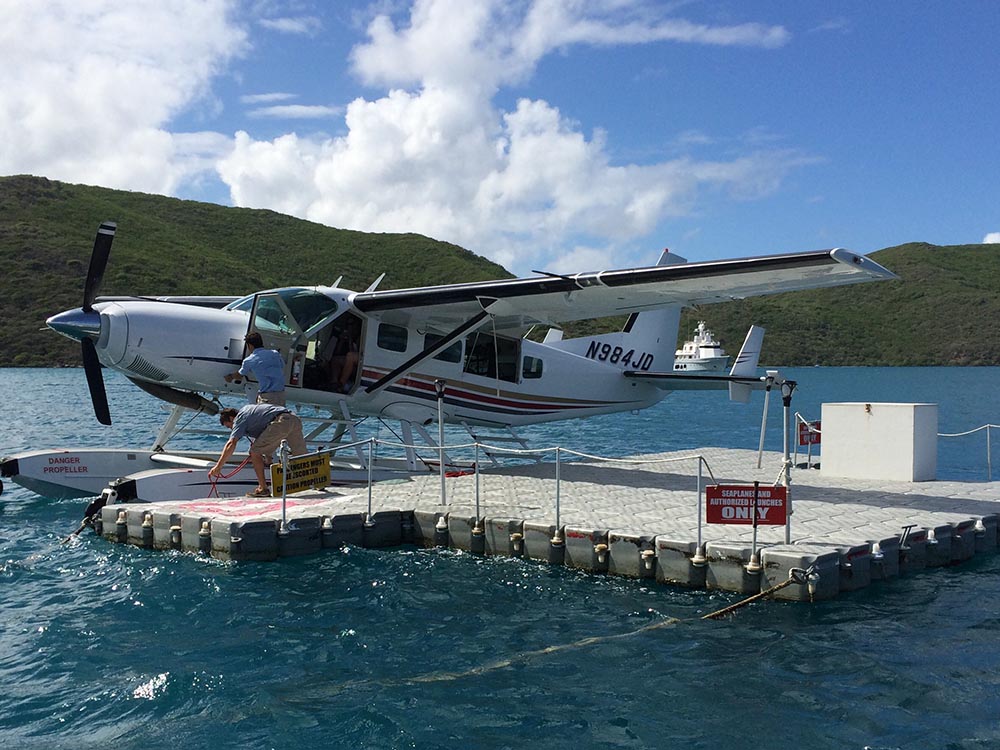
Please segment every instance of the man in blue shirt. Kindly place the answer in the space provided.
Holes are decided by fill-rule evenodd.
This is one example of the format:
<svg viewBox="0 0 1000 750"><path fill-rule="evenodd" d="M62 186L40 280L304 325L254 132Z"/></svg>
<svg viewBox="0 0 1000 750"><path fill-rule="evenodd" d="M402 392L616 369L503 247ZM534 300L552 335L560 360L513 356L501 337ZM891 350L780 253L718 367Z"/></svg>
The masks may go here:
<svg viewBox="0 0 1000 750"><path fill-rule="evenodd" d="M242 376L247 377L251 372L259 384L256 402L284 406L286 402L285 397L284 369L285 364L281 356L276 350L264 349L261 334L255 331L247 334L245 340L249 352L238 371L224 376L225 382L231 382Z"/></svg>
<svg viewBox="0 0 1000 750"><path fill-rule="evenodd" d="M232 432L217 462L208 472L209 477L221 475L225 463L232 455L240 439L245 436L253 439L250 451L250 457L258 482L257 488L248 495L255 497L270 496L265 473L265 459L269 462L273 453L279 446L282 439L287 440L292 457L307 452L300 419L283 407L269 404L247 404L240 409L226 408L220 411L220 423Z"/></svg>

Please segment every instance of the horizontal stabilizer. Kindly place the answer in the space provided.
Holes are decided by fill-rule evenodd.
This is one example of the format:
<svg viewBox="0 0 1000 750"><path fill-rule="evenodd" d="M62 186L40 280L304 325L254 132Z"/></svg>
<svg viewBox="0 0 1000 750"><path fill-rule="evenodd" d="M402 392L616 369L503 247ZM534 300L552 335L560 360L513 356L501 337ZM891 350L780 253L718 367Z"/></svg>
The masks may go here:
<svg viewBox="0 0 1000 750"><path fill-rule="evenodd" d="M764 378L749 376L715 375L696 375L659 372L625 371L624 376L631 379L648 382L653 385L664 390L726 390L733 384L742 385L751 390L761 390L765 387Z"/></svg>

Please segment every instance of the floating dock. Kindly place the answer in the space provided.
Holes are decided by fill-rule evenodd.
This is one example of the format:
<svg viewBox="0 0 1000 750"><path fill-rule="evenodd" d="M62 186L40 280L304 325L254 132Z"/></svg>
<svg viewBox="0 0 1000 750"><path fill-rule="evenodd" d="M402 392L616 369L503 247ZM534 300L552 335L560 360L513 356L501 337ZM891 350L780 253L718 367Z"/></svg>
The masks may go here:
<svg viewBox="0 0 1000 750"><path fill-rule="evenodd" d="M813 602L926 568L951 565L997 549L1000 512L1000 482L893 481L829 478L816 469L796 468L790 471L790 526L704 524L705 484L749 483L774 484L783 467L781 454L765 452L760 470L756 451L706 448L616 460L549 462L494 469L444 479L445 504L438 474L373 484L371 490L333 487L288 496L283 523L281 498L245 498L113 505L103 508L96 531L108 540L151 548L187 550L227 560L261 561L338 549L345 545L391 547L408 544L449 547L477 554L514 556L601 574L619 575L679 586L718 589L752 595L784 583L774 598ZM789 584L792 570L807 570L809 575Z"/></svg>

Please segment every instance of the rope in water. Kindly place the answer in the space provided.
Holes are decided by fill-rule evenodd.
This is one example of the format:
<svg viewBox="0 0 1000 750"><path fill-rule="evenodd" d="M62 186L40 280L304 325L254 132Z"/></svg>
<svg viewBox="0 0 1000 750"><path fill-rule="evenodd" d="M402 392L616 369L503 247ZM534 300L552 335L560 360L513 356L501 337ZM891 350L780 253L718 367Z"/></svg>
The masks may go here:
<svg viewBox="0 0 1000 750"><path fill-rule="evenodd" d="M534 658L611 641L623 639L690 621L695 618L679 618L669 617L628 632L583 638L566 644L559 644L525 652L459 672L434 672L408 677L380 680L354 680L334 686L337 692L369 685L385 687L412 685L451 681L483 674L507 668ZM808 584L816 580L817 575L812 567L808 569L791 568L788 579L743 600L698 618L698 620L716 620L732 614L752 603L770 596L793 583Z"/></svg>

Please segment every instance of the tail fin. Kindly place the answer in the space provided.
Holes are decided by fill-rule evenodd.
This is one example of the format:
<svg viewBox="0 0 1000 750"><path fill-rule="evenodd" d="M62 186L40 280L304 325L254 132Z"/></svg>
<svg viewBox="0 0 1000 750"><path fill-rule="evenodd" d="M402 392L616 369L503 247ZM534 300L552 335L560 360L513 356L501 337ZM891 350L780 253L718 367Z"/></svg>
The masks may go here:
<svg viewBox="0 0 1000 750"><path fill-rule="evenodd" d="M765 329L759 326L751 325L741 348L730 371L730 376L747 377L755 377L760 356ZM729 383L730 400L745 403L749 401L751 389L750 385L739 383Z"/></svg>

